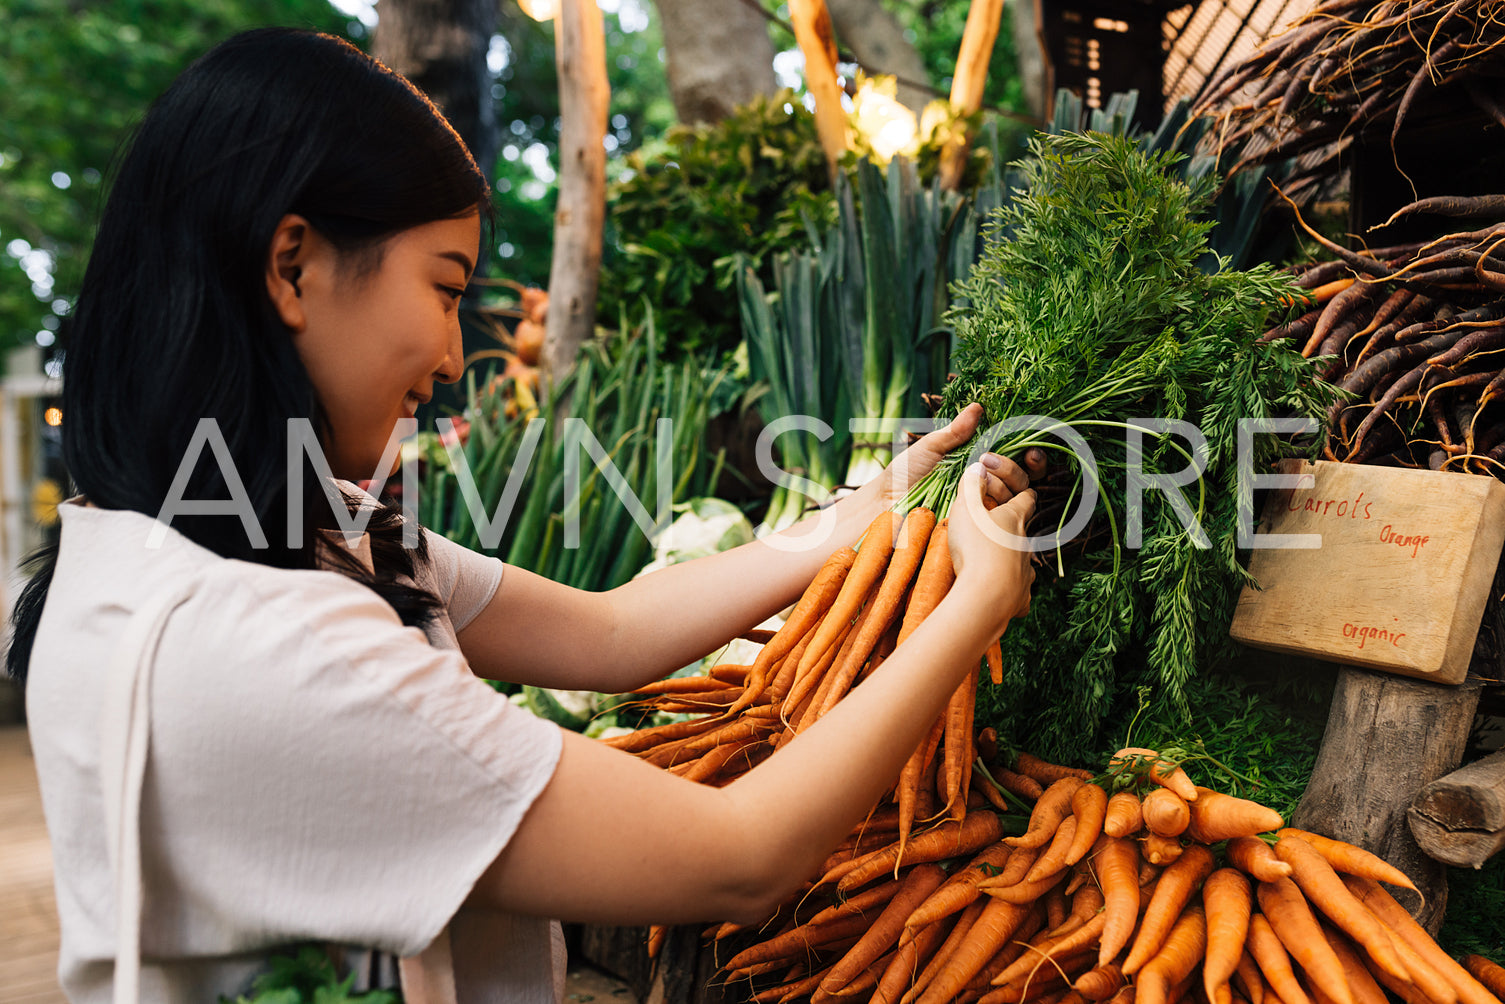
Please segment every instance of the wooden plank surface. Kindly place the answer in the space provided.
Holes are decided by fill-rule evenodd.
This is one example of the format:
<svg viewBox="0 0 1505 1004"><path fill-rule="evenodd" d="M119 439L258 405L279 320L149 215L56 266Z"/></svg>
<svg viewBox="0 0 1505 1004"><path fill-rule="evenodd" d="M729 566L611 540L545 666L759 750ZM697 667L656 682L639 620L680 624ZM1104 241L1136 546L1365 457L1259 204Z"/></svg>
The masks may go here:
<svg viewBox="0 0 1505 1004"><path fill-rule="evenodd" d="M1240 595L1230 635L1247 645L1450 684L1460 683L1465 676L1505 536L1505 485L1493 477L1323 462L1286 461L1281 472L1305 477L1304 486L1278 489L1271 494L1260 527L1260 534L1301 535L1321 545L1253 549L1248 567L1261 588L1246 588Z"/></svg>
<svg viewBox="0 0 1505 1004"><path fill-rule="evenodd" d="M33 763L25 729L21 726L0 726L0 1004L63 1004L65 999L57 983L58 924L52 881L52 863Z"/></svg>

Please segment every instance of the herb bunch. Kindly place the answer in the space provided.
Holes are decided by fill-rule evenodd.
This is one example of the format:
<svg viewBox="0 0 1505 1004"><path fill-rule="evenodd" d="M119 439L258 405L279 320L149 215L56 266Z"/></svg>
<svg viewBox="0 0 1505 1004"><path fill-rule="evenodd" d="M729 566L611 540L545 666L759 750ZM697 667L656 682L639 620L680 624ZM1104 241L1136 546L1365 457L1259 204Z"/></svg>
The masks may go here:
<svg viewBox="0 0 1505 1004"><path fill-rule="evenodd" d="M907 501L945 511L969 458L984 448L1015 456L1033 445L1065 455L1060 490L1043 496L1032 534L1056 534L1053 576L1040 576L1030 614L1003 638L1006 684L982 708L999 730L1046 756L1064 761L1089 757L1102 718L1121 689L1153 680L1162 698L1183 709L1185 682L1228 647L1227 629L1237 590L1248 578L1236 555L1237 505L1252 511L1252 497L1236 476L1239 420L1323 414L1334 392L1314 379L1314 362L1287 348L1254 343L1273 310L1301 299L1290 277L1266 265L1235 271L1219 258L1210 272L1198 268L1213 225L1201 219L1215 192L1215 178L1174 178L1179 153L1143 151L1131 138L1090 132L1036 137L1019 169L1024 186L992 220L989 247L958 291L952 315L957 341L941 413L952 416L974 399L984 404L985 427L1011 417L1044 416L1081 434L1091 449L1096 469L1083 464L1057 433L1028 431L980 436L918 484ZM1131 462L1127 437L1138 429L1145 475L1176 475L1200 460L1203 473L1181 487L1143 492L1142 546L1132 546L1127 507ZM1089 529L1066 541L1058 531L1091 485L1098 492ZM1252 470L1262 472L1291 446L1270 435L1253 437ZM1172 419L1196 426L1206 443L1147 424L1144 419Z"/></svg>

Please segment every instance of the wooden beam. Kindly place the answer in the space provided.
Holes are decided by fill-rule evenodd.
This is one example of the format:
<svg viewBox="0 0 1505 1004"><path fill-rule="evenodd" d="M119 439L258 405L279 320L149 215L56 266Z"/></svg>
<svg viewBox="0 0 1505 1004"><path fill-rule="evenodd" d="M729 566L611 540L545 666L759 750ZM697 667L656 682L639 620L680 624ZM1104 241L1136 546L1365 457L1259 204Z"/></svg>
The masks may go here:
<svg viewBox="0 0 1505 1004"><path fill-rule="evenodd" d="M992 51L998 35L1004 0L972 0L970 5L953 77L950 100L953 115L971 116L980 109ZM954 190L960 185L971 143L971 136L959 136L944 147L941 153L939 172L942 186Z"/></svg>
<svg viewBox="0 0 1505 1004"><path fill-rule="evenodd" d="M594 0L562 0L555 21L556 61L560 90L561 125L559 181L549 286L549 304L543 360L545 372L558 380L572 367L582 345L593 334L605 215L605 135L610 94L601 13Z"/></svg>
<svg viewBox="0 0 1505 1004"><path fill-rule="evenodd" d="M1453 866L1479 868L1491 857L1505 847L1505 751L1499 751L1474 762L1423 787L1408 811L1407 816L1411 831L1422 850L1436 860Z"/></svg>
<svg viewBox="0 0 1505 1004"><path fill-rule="evenodd" d="M806 85L814 99L817 129L833 178L842 155L849 149L847 114L841 103L842 92L836 71L837 49L832 31L829 13L823 0L789 0L790 19L800 48L804 56Z"/></svg>

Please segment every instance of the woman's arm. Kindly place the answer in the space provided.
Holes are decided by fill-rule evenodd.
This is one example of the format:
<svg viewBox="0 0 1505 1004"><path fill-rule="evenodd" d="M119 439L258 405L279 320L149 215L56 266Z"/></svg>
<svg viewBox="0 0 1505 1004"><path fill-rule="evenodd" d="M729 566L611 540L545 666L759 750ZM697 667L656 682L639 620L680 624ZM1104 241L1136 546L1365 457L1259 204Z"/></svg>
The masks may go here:
<svg viewBox="0 0 1505 1004"><path fill-rule="evenodd" d="M720 789L692 783L590 740L568 733L556 772L505 849L471 892L470 904L578 921L614 923L669 923L728 919L759 921L796 889L892 784L902 765L987 645L1027 604L1032 572L1026 554L1007 550L984 537L984 521L1022 536L1034 497L1027 493L988 514L983 512L980 478L969 476L963 491L978 496L953 510L951 538L959 574L950 594L895 653L816 724L735 783Z"/></svg>
<svg viewBox="0 0 1505 1004"><path fill-rule="evenodd" d="M891 506L946 453L970 439L982 412L972 405L948 426L928 435L898 457L882 476L825 510L776 535L721 553L666 568L604 593L582 592L510 566L491 602L457 637L473 671L485 677L557 688L619 693L629 691L702 657L794 602L832 552L856 541L878 513ZM987 476L989 495L1002 503L1027 486L1028 475L1010 460L989 456L997 464Z"/></svg>

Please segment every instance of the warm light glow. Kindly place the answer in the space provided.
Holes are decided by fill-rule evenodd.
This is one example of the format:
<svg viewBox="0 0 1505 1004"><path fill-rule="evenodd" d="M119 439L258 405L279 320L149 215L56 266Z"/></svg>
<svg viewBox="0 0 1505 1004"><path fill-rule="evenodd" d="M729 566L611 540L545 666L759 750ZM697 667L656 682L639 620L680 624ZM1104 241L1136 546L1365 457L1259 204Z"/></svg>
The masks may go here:
<svg viewBox="0 0 1505 1004"><path fill-rule="evenodd" d="M1129 30L1129 26L1126 22L1103 17L1094 18L1093 27L1100 31L1109 31L1117 33L1127 33Z"/></svg>
<svg viewBox="0 0 1505 1004"><path fill-rule="evenodd" d="M865 138L879 162L887 163L895 154L909 150L916 144L919 133L919 124L913 112L895 99L896 83L893 77L864 79L853 100L852 123L857 132Z"/></svg>
<svg viewBox="0 0 1505 1004"><path fill-rule="evenodd" d="M44 420L47 425L54 427L60 426L62 422L62 412L60 408L54 407L48 407L44 413Z"/></svg>
<svg viewBox="0 0 1505 1004"><path fill-rule="evenodd" d="M552 20L558 12L558 0L519 0L519 6L527 15L540 22Z"/></svg>

